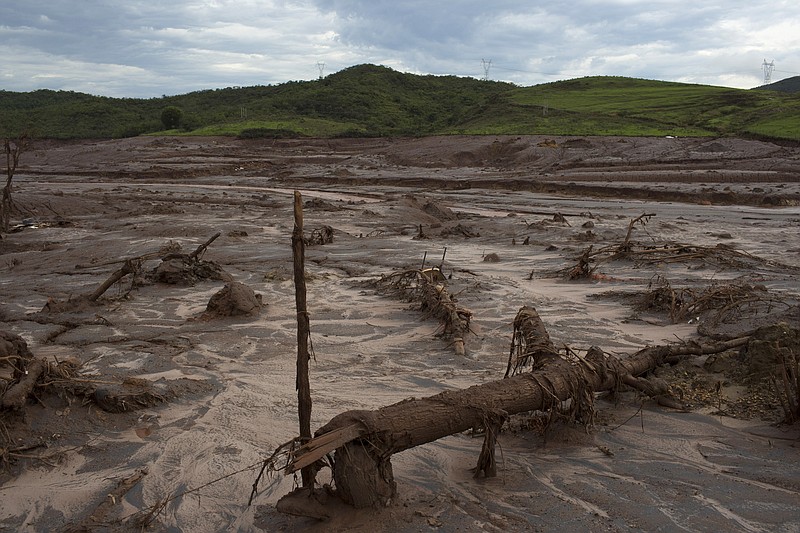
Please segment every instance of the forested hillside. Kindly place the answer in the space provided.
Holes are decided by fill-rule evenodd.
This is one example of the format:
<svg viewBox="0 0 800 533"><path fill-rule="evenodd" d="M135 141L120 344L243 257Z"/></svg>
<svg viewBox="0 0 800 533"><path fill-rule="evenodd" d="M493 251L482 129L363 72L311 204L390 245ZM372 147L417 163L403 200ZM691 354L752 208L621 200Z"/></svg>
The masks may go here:
<svg viewBox="0 0 800 533"><path fill-rule="evenodd" d="M65 91L40 90L26 93L0 91L0 136L13 136L26 131L35 137L68 139L121 137L145 134L196 135L235 135L246 137L306 136L321 137L352 136L403 136L467 134L631 135L636 136L669 135L692 136L739 135L800 141L800 95L770 90L747 90L616 77L591 77L520 88L511 84L451 76L419 76L372 65L359 65L314 81L290 82L273 86L240 87L200 91L182 95L149 99L110 98Z"/></svg>

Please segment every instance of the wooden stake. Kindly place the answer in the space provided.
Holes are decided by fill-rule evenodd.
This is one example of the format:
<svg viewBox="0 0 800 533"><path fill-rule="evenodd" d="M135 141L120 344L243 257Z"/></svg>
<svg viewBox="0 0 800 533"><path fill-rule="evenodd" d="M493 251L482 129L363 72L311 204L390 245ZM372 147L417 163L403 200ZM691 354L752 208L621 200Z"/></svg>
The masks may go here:
<svg viewBox="0 0 800 533"><path fill-rule="evenodd" d="M298 327L297 332L297 365L296 386L298 397L299 431L301 440L304 444L311 439L311 421L312 401L310 392L309 371L310 352L308 346L310 331L309 318L307 310L305 274L304 273L304 254L302 198L299 191L294 191L294 227L292 237L292 241L297 318ZM307 465L301 471L303 487L311 489L314 485L315 475L314 465Z"/></svg>

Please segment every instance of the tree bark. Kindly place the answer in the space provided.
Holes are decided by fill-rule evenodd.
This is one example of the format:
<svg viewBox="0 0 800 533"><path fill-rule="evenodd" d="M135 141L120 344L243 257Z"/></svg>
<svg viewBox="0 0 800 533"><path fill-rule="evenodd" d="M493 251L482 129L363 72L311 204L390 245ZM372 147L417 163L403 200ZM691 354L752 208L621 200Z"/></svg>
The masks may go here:
<svg viewBox="0 0 800 533"><path fill-rule="evenodd" d="M316 432L316 437L298 449L286 472L290 473L336 449L336 462L344 452L352 455L348 446L359 445L371 455L376 473L364 474L366 461L361 457L354 468L337 467L334 471L336 486L347 486L349 493L340 494L346 502L355 505L387 504L395 493L386 494L386 487L393 487L393 480L384 478L392 473L389 463L391 454L473 428L486 428L487 442L478 467L486 476L494 472L493 447L499 420L508 415L524 412L549 409L569 399L577 401L596 392L615 389L622 382L651 370L664 363L674 363L687 356L718 352L744 345L747 338L709 345L694 344L648 347L624 360L609 355L594 346L584 358L566 360L553 349L543 325L534 308L522 307L517 319L527 323L521 326L531 336L527 341L535 361L534 370L503 379L459 390L448 391L426 398L405 400L373 411L363 410L349 411L336 416ZM383 481L369 485L363 481L369 478ZM353 485L358 492L353 496Z"/></svg>

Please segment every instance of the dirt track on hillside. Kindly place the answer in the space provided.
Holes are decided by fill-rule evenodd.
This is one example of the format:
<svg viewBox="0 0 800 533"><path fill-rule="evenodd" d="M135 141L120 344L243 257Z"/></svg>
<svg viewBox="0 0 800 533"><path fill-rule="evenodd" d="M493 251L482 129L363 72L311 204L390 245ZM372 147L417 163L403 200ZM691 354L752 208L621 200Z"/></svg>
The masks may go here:
<svg viewBox="0 0 800 533"><path fill-rule="evenodd" d="M658 370L693 411L677 413L629 391L615 403L599 400L595 429L556 425L545 439L532 418L516 418L501 437L500 477L476 482L470 477L482 440L459 434L398 454L392 460L399 487L398 502L380 511L343 511L326 523L278 514L273 504L293 487L291 477L264 482L253 506L246 505L260 463L275 447L297 435L295 379L296 318L290 244L292 191L304 194L306 229L333 227L333 243L307 247L308 300L315 360L312 365L313 430L347 409L367 409L503 378L515 313L524 304L536 307L555 342L579 351L595 345L619 355L681 339L730 338L779 321L797 324L800 295L800 148L737 139L511 137L241 141L227 138L139 138L113 141L41 142L22 158L15 182L15 231L0 239L0 329L23 336L34 355L57 361L76 359L88 384L140 379L153 384L166 402L112 414L95 400L42 390L21 412L0 411L4 471L0 476L0 527L11 531L61 530L88 520L119 481L146 467L147 473L106 511L102 520L118 530L135 529L135 519L171 495L152 527L157 531L392 531L611 530L795 531L800 525L798 426L777 426L782 414L773 391L745 381L735 353ZM219 317L207 316L206 303L226 283L220 279L195 279L193 284L168 284L149 278L164 252L142 262L140 278L125 277L94 304L65 312L56 305L92 292L128 259L166 250L188 253L219 231L220 235L202 256L260 295L265 305L257 316ZM423 264L441 264L451 292L473 315L466 356L457 356L436 323L410 303L376 292L373 282L380 276ZM666 282L673 289L700 293L714 285L749 303L720 318L712 309L674 319L646 296ZM563 275L590 246L596 251L622 242L632 219L652 214L632 231L632 241L650 250L680 244L681 261L598 259L591 277L568 282Z"/></svg>

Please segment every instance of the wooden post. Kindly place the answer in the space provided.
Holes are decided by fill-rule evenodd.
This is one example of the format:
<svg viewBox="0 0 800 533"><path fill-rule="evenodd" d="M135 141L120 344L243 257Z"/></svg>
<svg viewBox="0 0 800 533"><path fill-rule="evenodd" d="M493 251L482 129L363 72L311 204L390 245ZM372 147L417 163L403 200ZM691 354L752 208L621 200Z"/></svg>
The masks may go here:
<svg viewBox="0 0 800 533"><path fill-rule="evenodd" d="M310 331L309 318L307 310L305 275L304 271L304 252L302 198L299 191L294 191L294 225L292 241L297 321L297 357L296 388L298 395L299 428L300 438L303 444L311 439L311 421L312 401L310 392L309 369L310 354L308 346ZM308 465L301 470L303 488L313 489L315 477L314 465Z"/></svg>

